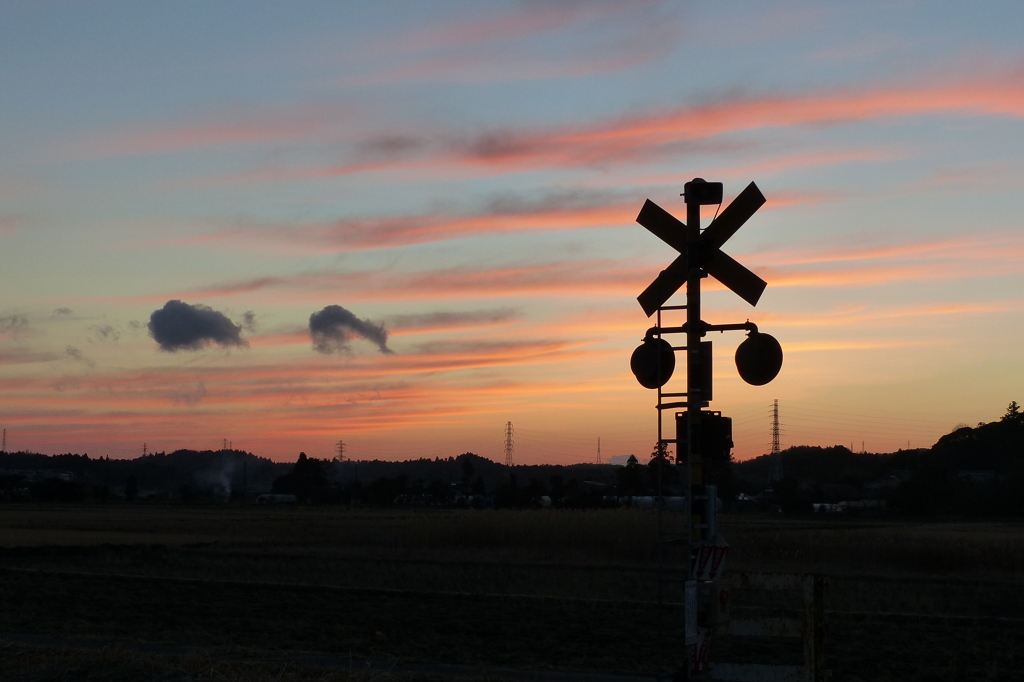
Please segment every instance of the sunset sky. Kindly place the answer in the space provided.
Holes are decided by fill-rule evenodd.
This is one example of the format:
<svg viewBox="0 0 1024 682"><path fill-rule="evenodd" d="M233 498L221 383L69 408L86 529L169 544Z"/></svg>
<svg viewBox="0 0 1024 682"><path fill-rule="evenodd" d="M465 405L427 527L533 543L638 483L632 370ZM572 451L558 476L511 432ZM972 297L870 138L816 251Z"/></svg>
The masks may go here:
<svg viewBox="0 0 1024 682"><path fill-rule="evenodd" d="M331 456L339 439L352 459L442 457L469 451L503 462L504 424L513 422L517 463L593 462L631 453L647 458L656 438L655 394L636 384L628 358L650 324L635 298L677 254L633 221L646 198L684 219L682 183L697 176L725 183L726 203L754 180L768 201L723 248L769 283L756 309L709 279L703 318L712 323L751 321L780 340L786 356L780 377L763 388L743 384L731 359L742 333L715 334L715 408L733 418L738 459L764 454L770 445L770 404L779 399L783 444L844 445L875 452L930 445L957 424L996 420L1011 400L1024 400L1024 4L1017 2L660 2L656 1L112 2L0 2L0 421L10 449L129 457L149 451L232 446L279 460ZM171 300L237 326L233 342L162 346L151 332L151 316ZM386 330L387 340L340 335L316 345L309 316L338 305L367 330Z"/></svg>

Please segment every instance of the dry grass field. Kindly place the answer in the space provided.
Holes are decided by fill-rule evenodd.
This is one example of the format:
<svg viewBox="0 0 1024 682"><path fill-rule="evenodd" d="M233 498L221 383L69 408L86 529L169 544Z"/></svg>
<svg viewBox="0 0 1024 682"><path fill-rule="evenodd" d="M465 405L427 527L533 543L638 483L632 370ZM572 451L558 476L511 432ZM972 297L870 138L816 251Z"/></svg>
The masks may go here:
<svg viewBox="0 0 1024 682"><path fill-rule="evenodd" d="M103 669L165 672L134 675L154 679L351 679L333 667L274 668L268 657L286 661L294 651L365 659L649 675L669 670L679 662L679 580L659 581L656 514L638 510L397 510L324 507L277 507L145 505L42 506L0 505L0 635L42 637L31 647L9 643L0 650L0 669L57 670L46 680L83 678L58 674L61 669L91 670L88 679L129 679L133 674L102 674ZM730 544L729 571L820 572L831 576L826 596L827 621L826 662L836 680L1024 680L1024 524L727 517L722 532ZM791 642L720 639L713 652L732 660L791 662L800 652ZM153 658L137 651L101 654L54 649L64 641L197 648L192 657ZM670 544L662 555L668 574L680 564L679 552ZM736 608L764 606L757 595L740 595ZM208 658L209 671L201 674L188 667Z"/></svg>

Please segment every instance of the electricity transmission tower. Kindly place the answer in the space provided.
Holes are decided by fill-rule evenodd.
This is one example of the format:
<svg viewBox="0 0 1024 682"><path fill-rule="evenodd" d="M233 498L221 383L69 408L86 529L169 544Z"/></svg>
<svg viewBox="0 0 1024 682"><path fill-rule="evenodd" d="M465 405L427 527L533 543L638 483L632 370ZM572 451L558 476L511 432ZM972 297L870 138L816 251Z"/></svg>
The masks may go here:
<svg viewBox="0 0 1024 682"><path fill-rule="evenodd" d="M344 441L340 440L336 443L335 449L338 454L338 461L343 463L344 459L345 446Z"/></svg>
<svg viewBox="0 0 1024 682"><path fill-rule="evenodd" d="M769 483L773 483L781 480L783 475L782 470L780 443L779 415L778 410L778 401L776 398L773 403L772 420L772 444L769 477Z"/></svg>
<svg viewBox="0 0 1024 682"><path fill-rule="evenodd" d="M597 464L602 464L601 453L600 437L598 437L597 444Z"/></svg>
<svg viewBox="0 0 1024 682"><path fill-rule="evenodd" d="M506 466L511 467L513 466L513 426L511 421L506 423L505 434L505 462Z"/></svg>
<svg viewBox="0 0 1024 682"><path fill-rule="evenodd" d="M5 452L7 451L6 440L6 430L4 427L3 431L2 440L2 447L0 447L0 451Z"/></svg>

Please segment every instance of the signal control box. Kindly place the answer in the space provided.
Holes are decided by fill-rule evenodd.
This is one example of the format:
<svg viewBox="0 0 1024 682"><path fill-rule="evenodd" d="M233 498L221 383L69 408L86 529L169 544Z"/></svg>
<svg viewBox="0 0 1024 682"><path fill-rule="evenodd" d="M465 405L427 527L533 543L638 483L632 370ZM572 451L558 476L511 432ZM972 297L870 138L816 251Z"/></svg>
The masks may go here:
<svg viewBox="0 0 1024 682"><path fill-rule="evenodd" d="M686 453L691 435L693 442L693 460L690 464L699 464L706 460L715 460L722 457L728 460L732 452L732 418L723 417L721 412L713 412L700 410L694 416L692 434L687 426L687 412L676 412L676 464L683 464L686 460ZM696 483L703 481L692 481Z"/></svg>

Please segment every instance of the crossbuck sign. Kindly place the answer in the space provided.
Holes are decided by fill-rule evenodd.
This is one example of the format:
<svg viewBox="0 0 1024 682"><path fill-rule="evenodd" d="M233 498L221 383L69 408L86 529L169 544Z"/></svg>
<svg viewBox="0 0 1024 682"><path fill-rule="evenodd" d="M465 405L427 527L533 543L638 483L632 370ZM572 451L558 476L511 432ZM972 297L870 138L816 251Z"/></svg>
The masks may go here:
<svg viewBox="0 0 1024 682"><path fill-rule="evenodd" d="M639 295L638 300L648 317L658 310L687 280L691 264L690 258L694 257L697 265L752 305L756 305L767 283L720 249L724 244L767 200L752 181L721 213L700 236L695 245L687 244L686 228L684 224L652 201L647 200L637 218L638 223L678 251L680 255Z"/></svg>

